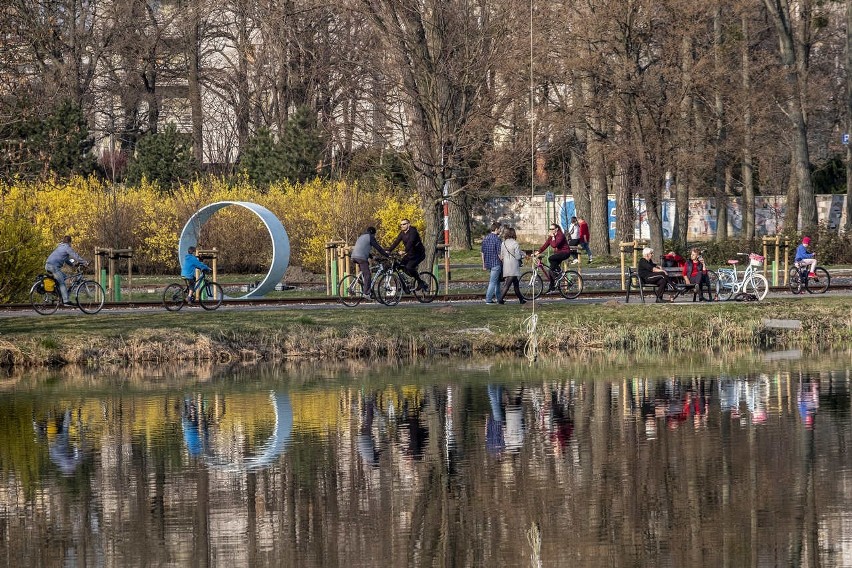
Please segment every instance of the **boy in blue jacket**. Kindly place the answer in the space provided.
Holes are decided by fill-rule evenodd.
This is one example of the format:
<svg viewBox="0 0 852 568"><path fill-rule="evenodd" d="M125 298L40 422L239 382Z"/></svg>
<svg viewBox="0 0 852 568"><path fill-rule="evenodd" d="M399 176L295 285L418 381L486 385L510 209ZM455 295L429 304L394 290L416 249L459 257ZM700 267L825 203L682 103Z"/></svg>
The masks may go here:
<svg viewBox="0 0 852 568"><path fill-rule="evenodd" d="M205 271L209 271L210 267L198 259L196 255L197 250L195 246L190 246L188 249L183 261L182 266L181 276L188 281L191 291L186 301L192 301L193 297L193 290L196 282L195 273L196 269Z"/></svg>
<svg viewBox="0 0 852 568"><path fill-rule="evenodd" d="M810 244L811 238L806 236L803 239L801 244L797 248L795 254L795 262L800 264L802 266L808 266L808 277L813 278L816 276L814 270L817 265L816 257L813 253L808 252L807 248Z"/></svg>

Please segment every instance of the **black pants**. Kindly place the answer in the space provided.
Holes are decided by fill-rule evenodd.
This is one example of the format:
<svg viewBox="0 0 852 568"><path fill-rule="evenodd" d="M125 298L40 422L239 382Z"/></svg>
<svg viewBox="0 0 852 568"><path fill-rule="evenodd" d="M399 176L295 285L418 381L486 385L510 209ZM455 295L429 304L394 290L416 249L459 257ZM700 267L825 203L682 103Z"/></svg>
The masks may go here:
<svg viewBox="0 0 852 568"><path fill-rule="evenodd" d="M560 264L564 261L571 257L572 253L568 252L558 252L550 255L548 259L549 267L552 272L560 270ZM576 251L573 256L576 258ZM551 284L553 280L551 276Z"/></svg>
<svg viewBox="0 0 852 568"><path fill-rule="evenodd" d="M574 259L578 259L578 248L580 244L580 239L571 239L567 242L571 248L570 256Z"/></svg>
<svg viewBox="0 0 852 568"><path fill-rule="evenodd" d="M526 301L523 297L520 290L519 284L519 280L518 276L510 276L505 278L504 279L503 284L499 294L498 295L498 302L502 303L506 294L508 293L510 286L514 286L514 290L517 297L522 304Z"/></svg>
<svg viewBox="0 0 852 568"><path fill-rule="evenodd" d="M660 273L656 273L652 275L645 278L644 281L647 284L652 284L656 286L656 291L655 291L657 299L662 299L669 282L668 276Z"/></svg>
<svg viewBox="0 0 852 568"><path fill-rule="evenodd" d="M712 301L713 296L710 284L710 280L708 274L705 273L701 273L698 282L698 289L699 297L703 299L704 295L703 290L706 289L707 291L707 299Z"/></svg>
<svg viewBox="0 0 852 568"><path fill-rule="evenodd" d="M414 278L417 283L422 284L423 283L419 276L417 269L420 263L425 259L425 255L421 256L417 256L412 258L408 258L404 257L401 259L404 264L403 268L406 273L410 276Z"/></svg>

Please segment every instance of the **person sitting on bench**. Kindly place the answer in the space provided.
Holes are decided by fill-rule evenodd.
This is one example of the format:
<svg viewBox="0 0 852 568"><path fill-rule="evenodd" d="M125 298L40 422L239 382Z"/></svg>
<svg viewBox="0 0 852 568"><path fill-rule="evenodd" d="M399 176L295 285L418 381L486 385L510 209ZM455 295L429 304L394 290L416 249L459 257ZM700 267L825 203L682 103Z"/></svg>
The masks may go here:
<svg viewBox="0 0 852 568"><path fill-rule="evenodd" d="M712 301L713 297L711 290L709 277L707 273L706 265L699 249L693 247L690 252L690 258L685 263L683 267L683 275L685 283L688 285L698 286L698 301ZM706 287L707 295L706 300L703 292Z"/></svg>
<svg viewBox="0 0 852 568"><path fill-rule="evenodd" d="M638 261L637 271L641 282L647 284L651 284L656 286L656 303L660 303L664 302L663 295L669 283L669 279L665 270L653 262L652 258L654 250L648 246L643 249L643 258Z"/></svg>

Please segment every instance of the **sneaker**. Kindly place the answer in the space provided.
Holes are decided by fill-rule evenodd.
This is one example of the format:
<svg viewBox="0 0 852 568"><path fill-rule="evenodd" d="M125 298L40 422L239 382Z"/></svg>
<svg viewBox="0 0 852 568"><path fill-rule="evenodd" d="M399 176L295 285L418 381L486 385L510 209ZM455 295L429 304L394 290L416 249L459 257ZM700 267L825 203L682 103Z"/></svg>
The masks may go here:
<svg viewBox="0 0 852 568"><path fill-rule="evenodd" d="M485 301L485 304L492 305L496 304L498 302L492 301Z"/></svg>
<svg viewBox="0 0 852 568"><path fill-rule="evenodd" d="M572 260L570 264L574 265L579 263L579 259L577 258L576 258Z"/></svg>
<svg viewBox="0 0 852 568"><path fill-rule="evenodd" d="M813 272L809 272L808 275L809 278L816 278L816 274Z"/></svg>

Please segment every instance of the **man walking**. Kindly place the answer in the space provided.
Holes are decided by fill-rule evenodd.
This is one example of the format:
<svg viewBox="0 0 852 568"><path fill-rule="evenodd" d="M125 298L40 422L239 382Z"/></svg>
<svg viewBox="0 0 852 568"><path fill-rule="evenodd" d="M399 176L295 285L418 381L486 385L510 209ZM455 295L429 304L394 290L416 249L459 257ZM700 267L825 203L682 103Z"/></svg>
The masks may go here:
<svg viewBox="0 0 852 568"><path fill-rule="evenodd" d="M484 237L481 247L481 252L483 267L484 270L489 271L489 281L486 292L485 299L485 304L495 304L499 288L502 270L502 263L499 257L499 254L502 242L499 235L502 225L497 222L493 222L490 227L490 232Z"/></svg>
<svg viewBox="0 0 852 568"><path fill-rule="evenodd" d="M593 259L589 244L590 236L589 226L588 225L584 218L578 216L578 220L580 245L588 255L588 262L591 263Z"/></svg>

